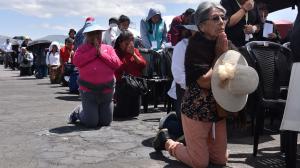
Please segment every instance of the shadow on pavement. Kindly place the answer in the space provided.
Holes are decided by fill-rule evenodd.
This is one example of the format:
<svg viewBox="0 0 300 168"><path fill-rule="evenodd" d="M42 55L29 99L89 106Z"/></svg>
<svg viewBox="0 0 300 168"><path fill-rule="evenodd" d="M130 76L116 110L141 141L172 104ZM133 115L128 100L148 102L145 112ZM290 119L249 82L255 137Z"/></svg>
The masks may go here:
<svg viewBox="0 0 300 168"><path fill-rule="evenodd" d="M133 117L121 118L115 117L114 116L113 121L121 121L119 122L125 121L138 120L137 117Z"/></svg>
<svg viewBox="0 0 300 168"><path fill-rule="evenodd" d="M36 78L35 77L25 78L27 77L22 77L18 76L21 77L16 79L19 80L36 80Z"/></svg>
<svg viewBox="0 0 300 168"><path fill-rule="evenodd" d="M50 80L48 84L48 82L46 83L37 83L37 85L51 85Z"/></svg>
<svg viewBox="0 0 300 168"><path fill-rule="evenodd" d="M147 118L149 119L144 119L141 121L148 122L159 122L160 120L160 118Z"/></svg>
<svg viewBox="0 0 300 168"><path fill-rule="evenodd" d="M273 147L269 148L263 148L258 150L258 155L255 157L250 153L230 154L229 159L229 163L241 163L246 164L253 167L258 168L274 167L275 168L285 168L285 161L284 154L281 153L279 147ZM297 165L300 165L300 157L298 154L297 159ZM239 161L233 161L230 159L240 159L238 158L242 159ZM298 150L300 146L300 145L298 145Z"/></svg>
<svg viewBox="0 0 300 168"><path fill-rule="evenodd" d="M58 88L65 87L59 84L53 84L49 87L52 88Z"/></svg>
<svg viewBox="0 0 300 168"><path fill-rule="evenodd" d="M67 101L81 101L80 98L80 96L78 95L70 95L68 96L60 96L54 97L57 99Z"/></svg>
<svg viewBox="0 0 300 168"><path fill-rule="evenodd" d="M151 159L156 160L165 161L163 162L167 163L167 165L163 167L166 168L188 168L187 166L180 162L179 161L170 159L164 156L163 153L154 151L155 152L152 152L149 154Z"/></svg>
<svg viewBox="0 0 300 168"><path fill-rule="evenodd" d="M151 137L151 138L146 139L141 142L141 143L143 146L152 148L152 141L153 141L155 137Z"/></svg>
<svg viewBox="0 0 300 168"><path fill-rule="evenodd" d="M64 134L73 132L86 131L97 130L101 128L102 127L94 128L87 128L81 125L77 124L75 125L71 125L73 126L67 125L69 126L63 126L55 128L50 129L49 132L57 134Z"/></svg>

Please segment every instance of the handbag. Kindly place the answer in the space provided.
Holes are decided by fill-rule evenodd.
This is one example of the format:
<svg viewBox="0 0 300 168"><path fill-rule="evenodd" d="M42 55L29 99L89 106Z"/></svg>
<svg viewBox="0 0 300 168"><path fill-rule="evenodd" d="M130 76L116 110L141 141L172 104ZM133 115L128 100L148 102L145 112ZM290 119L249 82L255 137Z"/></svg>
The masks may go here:
<svg viewBox="0 0 300 168"><path fill-rule="evenodd" d="M124 89L132 90L136 92L137 93L144 95L147 94L148 90L147 82L145 78L140 77L136 77L132 75L128 74L123 74L121 79L123 86L124 84Z"/></svg>

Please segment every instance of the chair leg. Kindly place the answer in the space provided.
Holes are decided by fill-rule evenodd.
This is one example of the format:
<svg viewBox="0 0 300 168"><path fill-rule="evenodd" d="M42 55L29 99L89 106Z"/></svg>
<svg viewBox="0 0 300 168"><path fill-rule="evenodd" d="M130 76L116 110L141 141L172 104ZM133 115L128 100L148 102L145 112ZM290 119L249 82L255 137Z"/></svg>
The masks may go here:
<svg viewBox="0 0 300 168"><path fill-rule="evenodd" d="M262 134L264 126L264 119L265 109L263 109L256 112L256 121L255 126L254 137L253 154L253 156L256 156L257 155L259 140L259 136Z"/></svg>
<svg viewBox="0 0 300 168"><path fill-rule="evenodd" d="M148 95L146 94L147 95L142 95L142 102L144 109L144 113L147 113L148 109Z"/></svg>
<svg viewBox="0 0 300 168"><path fill-rule="evenodd" d="M297 140L298 132L290 131L286 131L286 133L284 139L289 140L288 143L285 144L285 156L286 168L296 168L296 164L297 160L296 158L297 154Z"/></svg>

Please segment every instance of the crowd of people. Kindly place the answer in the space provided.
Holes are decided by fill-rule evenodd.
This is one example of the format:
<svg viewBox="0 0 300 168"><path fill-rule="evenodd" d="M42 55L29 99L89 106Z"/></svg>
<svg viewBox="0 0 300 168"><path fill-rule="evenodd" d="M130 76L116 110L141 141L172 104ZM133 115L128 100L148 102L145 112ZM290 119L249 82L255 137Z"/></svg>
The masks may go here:
<svg viewBox="0 0 300 168"><path fill-rule="evenodd" d="M281 43L282 39L275 26L273 32L264 37L263 30L269 10L267 4L261 3L256 4L253 0L221 0L220 4L208 1L201 3L196 10L190 8L173 19L169 31L161 13L158 9L150 8L146 18L141 19L140 26L140 37L136 36L129 27L131 22L128 16L122 15L118 18L113 17L108 20L109 28L98 25L93 17L87 17L83 26L77 33L73 28L69 32L69 37L65 39L65 45L61 47L58 42L53 41L46 52L42 48L33 54L43 54L45 63L33 67L34 61L34 55L27 49L29 39L25 39L21 46L17 61L19 64L20 76L36 74L39 78L46 77L49 72L50 82L54 84L66 82L64 78L66 67L71 64L78 68L79 74L77 81L81 98L81 104L76 107L69 116L69 123L76 124L82 124L87 127L109 126L115 117L135 117L139 115L141 103L141 94L132 90L124 89L123 75L128 74L141 78L143 70L149 63L139 51L139 47L156 51L163 48L164 43L170 42L174 49L171 68L173 81L169 94L176 102L175 113L170 113L161 119L158 132L153 142L154 150L166 150L177 159L192 167L207 167L209 162L219 165L225 165L229 155L227 151L226 117L229 110L224 108L212 92L212 79L215 73L220 79L222 85L226 85L230 81L234 81L234 77L231 73L240 67L237 62L234 66L221 62L226 62L227 55L232 54L239 59L243 59L243 56L238 54L239 48L244 46L247 42L257 40L266 40ZM242 68L251 78L247 94L257 87L257 74L247 67ZM9 38L1 47L1 51L8 54L12 49ZM216 62L222 65L225 72L217 72L213 70ZM183 135L185 141L175 141ZM237 52L229 52L233 50Z"/></svg>

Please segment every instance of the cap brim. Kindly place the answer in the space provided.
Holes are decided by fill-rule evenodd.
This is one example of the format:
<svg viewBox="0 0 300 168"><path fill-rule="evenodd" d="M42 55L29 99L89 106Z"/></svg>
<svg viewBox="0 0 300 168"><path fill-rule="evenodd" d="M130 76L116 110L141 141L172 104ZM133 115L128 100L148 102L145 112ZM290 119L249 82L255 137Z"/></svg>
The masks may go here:
<svg viewBox="0 0 300 168"><path fill-rule="evenodd" d="M82 32L85 33L86 33L94 31L104 31L107 29L103 27L98 25L92 25L87 27L86 27L84 31Z"/></svg>
<svg viewBox="0 0 300 168"><path fill-rule="evenodd" d="M218 69L217 67L221 64L225 56L225 53L219 57L214 66L213 69L212 77L211 82L211 86L212 92L217 103L224 109L229 112L237 112L243 109L247 102L248 94L244 94L240 95L233 94L228 91L229 90L220 86L220 80L217 73ZM240 54L239 56L235 55L237 58L238 65L239 64L248 66L248 64L245 58Z"/></svg>
<svg viewBox="0 0 300 168"><path fill-rule="evenodd" d="M177 25L176 27L179 29L185 29L193 31L199 31L198 27L195 25Z"/></svg>
<svg viewBox="0 0 300 168"><path fill-rule="evenodd" d="M199 31L198 27L195 25L183 25L184 28L192 31Z"/></svg>

